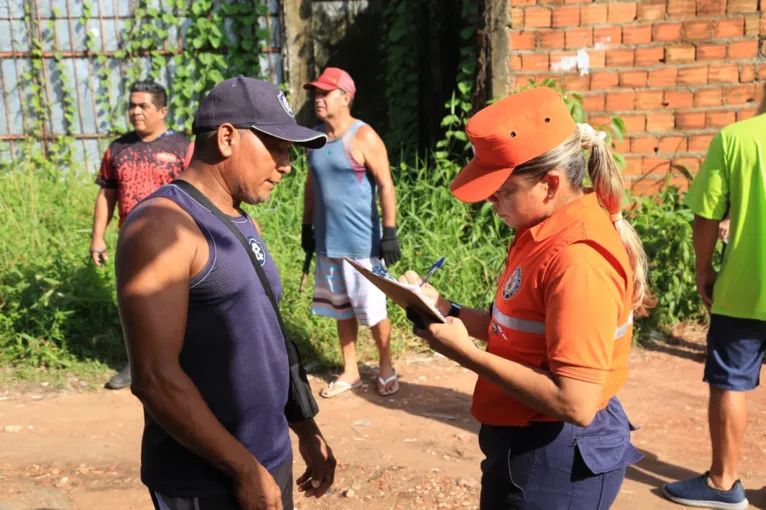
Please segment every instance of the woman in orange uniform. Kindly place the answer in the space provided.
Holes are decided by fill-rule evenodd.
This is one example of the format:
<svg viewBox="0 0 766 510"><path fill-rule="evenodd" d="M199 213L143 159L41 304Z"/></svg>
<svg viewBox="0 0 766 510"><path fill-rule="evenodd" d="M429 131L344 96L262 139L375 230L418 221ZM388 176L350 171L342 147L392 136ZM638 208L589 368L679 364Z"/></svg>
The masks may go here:
<svg viewBox="0 0 766 510"><path fill-rule="evenodd" d="M494 211L516 231L494 301L489 311L463 308L443 298L428 283L422 288L448 319L448 324L425 323L423 318L408 314L416 324L415 333L427 340L432 348L480 375L473 396L472 413L482 425L478 441L486 458L482 463L481 510L536 509L570 509L597 510L609 508L617 496L627 467L642 458L630 441L631 424L615 395L626 382L634 312L643 313L649 302L645 254L635 231L622 217L623 182L606 144L589 125L576 125L559 93L541 86L514 94L478 112L465 127L476 155L451 184L452 193L463 202L491 201ZM411 270L401 278L418 285L421 278ZM487 351L475 347L469 337L488 341ZM583 187L587 169L594 190ZM591 151L587 164L582 149Z"/></svg>

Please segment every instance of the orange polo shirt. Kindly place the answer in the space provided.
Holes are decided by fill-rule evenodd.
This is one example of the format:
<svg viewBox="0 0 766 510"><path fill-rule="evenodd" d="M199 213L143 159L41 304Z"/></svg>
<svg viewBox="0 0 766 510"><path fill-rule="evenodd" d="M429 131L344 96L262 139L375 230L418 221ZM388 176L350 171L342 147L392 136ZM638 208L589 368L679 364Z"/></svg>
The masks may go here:
<svg viewBox="0 0 766 510"><path fill-rule="evenodd" d="M505 271L495 298L490 326L488 352L528 366L545 369L559 376L603 385L602 408L625 383L628 373L627 362L632 340L632 275L627 254L607 213L592 192L572 202L538 225L519 232L510 247ZM472 413L481 423L502 426L524 426L534 421L556 421L524 405L481 376L475 388Z"/></svg>

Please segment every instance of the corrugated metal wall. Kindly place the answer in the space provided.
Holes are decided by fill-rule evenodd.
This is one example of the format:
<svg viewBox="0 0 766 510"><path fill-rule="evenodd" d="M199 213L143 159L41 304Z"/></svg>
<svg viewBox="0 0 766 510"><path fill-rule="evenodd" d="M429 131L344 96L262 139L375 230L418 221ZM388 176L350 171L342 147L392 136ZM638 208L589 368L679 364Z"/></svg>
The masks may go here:
<svg viewBox="0 0 766 510"><path fill-rule="evenodd" d="M126 63L113 55L123 44L127 21L132 18L138 2L134 0L0 0L0 89L2 96L0 103L0 160L13 159L22 148L21 142L31 137L38 146L44 147L51 138L66 134L66 107L62 74L72 90L71 98L77 111L69 126L75 139L73 149L77 160L91 170L97 166L103 151L115 132L128 129L125 107L129 84L125 71ZM283 83L283 74L280 0L268 0L270 15L258 22L271 33L271 46L261 50L261 67L275 83ZM34 92L32 84L23 77L31 68L33 60L41 58L34 50L42 50L42 92L49 119L38 133L30 128L36 124L31 107ZM185 33L190 21L183 17L180 26L168 27L169 35L159 52L164 55L177 54L183 46ZM159 81L167 87L173 80L175 62L168 58L168 64ZM171 9L167 0L151 0L147 6L162 10ZM109 125L110 108L118 112L116 125ZM82 20L84 4L90 8L90 15L83 26ZM103 98L107 88L112 101L108 105ZM88 33L92 40L93 52L89 51L87 43ZM146 69L150 68L149 58L145 58L141 65ZM95 53L102 55L101 64ZM105 66L109 71L99 73Z"/></svg>

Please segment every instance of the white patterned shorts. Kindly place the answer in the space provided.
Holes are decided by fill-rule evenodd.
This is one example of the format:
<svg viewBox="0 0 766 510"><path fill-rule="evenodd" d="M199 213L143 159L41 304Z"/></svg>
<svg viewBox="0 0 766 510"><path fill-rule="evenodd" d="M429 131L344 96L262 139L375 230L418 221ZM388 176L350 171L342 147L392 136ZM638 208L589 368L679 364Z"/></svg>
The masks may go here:
<svg viewBox="0 0 766 510"><path fill-rule="evenodd" d="M350 265L342 259L332 258L317 255L315 287L312 305L312 312L317 315L328 317L338 320L347 320L356 317L361 325L371 327L387 318L386 295ZM378 258L371 259L353 259L365 267L371 269L373 264L384 264Z"/></svg>

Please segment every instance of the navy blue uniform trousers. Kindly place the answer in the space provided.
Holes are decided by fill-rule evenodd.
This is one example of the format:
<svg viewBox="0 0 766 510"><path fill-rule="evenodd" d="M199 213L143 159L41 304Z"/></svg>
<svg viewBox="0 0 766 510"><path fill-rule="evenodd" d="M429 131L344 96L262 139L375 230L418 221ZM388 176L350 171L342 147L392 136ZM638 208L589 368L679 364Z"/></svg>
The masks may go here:
<svg viewBox="0 0 766 510"><path fill-rule="evenodd" d="M604 510L610 508L618 494L628 466L637 462L644 456L630 443L630 432L635 429L630 423L619 401L614 397L604 409L598 412L590 425L584 428L561 422L536 422L526 427L511 427L482 425L479 437L480 446L486 458L482 461L481 510Z"/></svg>

